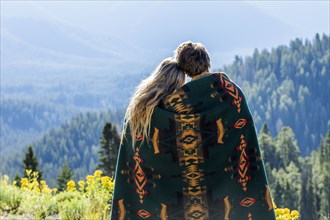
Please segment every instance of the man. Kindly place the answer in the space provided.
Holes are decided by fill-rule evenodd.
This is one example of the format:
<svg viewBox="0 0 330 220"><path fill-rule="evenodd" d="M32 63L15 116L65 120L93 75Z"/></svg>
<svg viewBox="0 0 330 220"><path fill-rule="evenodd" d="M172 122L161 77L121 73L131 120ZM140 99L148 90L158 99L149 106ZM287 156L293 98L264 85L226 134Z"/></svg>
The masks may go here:
<svg viewBox="0 0 330 220"><path fill-rule="evenodd" d="M241 107L244 105L243 94L237 86L223 73L216 73L212 75L220 77L220 85L232 99L231 106L237 106L237 112L227 113L227 117L232 117L236 114L239 118L233 127L238 129L232 129L231 137L235 137L234 131L240 136L240 142L235 151L231 153L226 166L222 168L228 173L231 173L230 181L223 181L224 176L219 179L219 186L223 182L229 184L222 188L214 187L215 190L209 188L215 194L223 196L225 208L225 213L220 219L261 219L265 220L270 219L275 219L274 209L270 203L271 197L267 179L256 136L253 120L246 103L245 114L241 111ZM211 63L209 54L204 46L200 43L195 43L188 41L179 45L175 51L175 57L178 67L185 73L194 80L211 75L210 70ZM236 142L229 140L229 144L224 143L223 137L217 142L225 145L225 147L236 147L231 142ZM249 143L254 144L255 155L248 153ZM210 208L216 199L213 195L213 202L209 193L207 201ZM243 127L249 122L250 128L242 132ZM224 97L220 97L218 105L222 105ZM222 123L218 123L219 133L221 133ZM209 209L208 216L212 219L218 219L217 217L212 217ZM211 92L211 97L219 95ZM210 87L215 87L214 83L210 83ZM231 162L234 157L237 164ZM264 192L264 197L260 196L260 192ZM205 92L205 99L207 99L208 92ZM219 122L226 120L223 116ZM246 120L246 116L250 117L250 121ZM230 148L226 150L230 153ZM253 156L256 160L252 161ZM199 92L203 93L204 89ZM254 175L259 177L253 178ZM189 202L185 205L189 206Z"/></svg>
<svg viewBox="0 0 330 220"><path fill-rule="evenodd" d="M209 72L211 64L209 54L204 46L200 43L192 43L190 40L179 45L175 51L175 57L179 68L190 77L192 78L202 74L210 73Z"/></svg>

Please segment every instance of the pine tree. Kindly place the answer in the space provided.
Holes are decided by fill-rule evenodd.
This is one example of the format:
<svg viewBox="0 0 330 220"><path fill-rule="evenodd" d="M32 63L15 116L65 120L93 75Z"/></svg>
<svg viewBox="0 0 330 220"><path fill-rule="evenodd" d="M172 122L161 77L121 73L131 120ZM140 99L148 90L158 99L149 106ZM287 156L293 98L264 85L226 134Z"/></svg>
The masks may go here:
<svg viewBox="0 0 330 220"><path fill-rule="evenodd" d="M302 175L301 198L302 196L301 207L301 219L304 219L317 220L317 213L316 202L315 187L313 183L313 178L314 176L312 170L312 166L310 161L306 159L305 163L303 164Z"/></svg>
<svg viewBox="0 0 330 220"><path fill-rule="evenodd" d="M265 122L262 126L262 129L261 127L260 133L261 133L265 134L270 135L270 132L268 127L266 123Z"/></svg>
<svg viewBox="0 0 330 220"><path fill-rule="evenodd" d="M66 186L67 182L73 178L73 172L68 165L67 162L64 162L64 164L57 178L57 183L59 192L60 191L62 191L66 189Z"/></svg>
<svg viewBox="0 0 330 220"><path fill-rule="evenodd" d="M39 182L42 178L42 171L38 170L38 160L34 153L32 146L29 146L26 153L24 158L23 160L24 176L27 177L26 172L24 171L28 170L32 170L32 172L38 172L38 180Z"/></svg>
<svg viewBox="0 0 330 220"><path fill-rule="evenodd" d="M319 159L321 168L320 183L322 187L319 195L320 197L320 215L322 219L326 219L328 217L330 210L330 191L329 187L330 183L330 175L329 171L330 167L330 132L328 132L323 140L321 145L319 149L320 155L319 153L320 157Z"/></svg>
<svg viewBox="0 0 330 220"><path fill-rule="evenodd" d="M120 143L120 139L119 135L117 131L117 128L110 123L106 123L104 127L102 132L102 136L100 139L101 150L99 152L99 163L98 168L103 170L103 173L108 176L114 176L115 172L117 157L119 147Z"/></svg>

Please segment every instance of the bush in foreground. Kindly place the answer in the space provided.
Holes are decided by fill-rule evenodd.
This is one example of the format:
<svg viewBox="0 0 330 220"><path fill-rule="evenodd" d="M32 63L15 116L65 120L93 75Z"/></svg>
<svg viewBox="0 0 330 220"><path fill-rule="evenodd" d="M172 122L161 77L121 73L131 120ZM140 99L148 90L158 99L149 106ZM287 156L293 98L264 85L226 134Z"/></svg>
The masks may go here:
<svg viewBox="0 0 330 220"><path fill-rule="evenodd" d="M62 192L58 192L57 188L50 189L44 180L38 181L38 173L30 170L26 170L27 178L22 178L20 182L21 188L14 180L11 184L7 175L2 176L0 182L0 215L8 214L28 216L32 216L36 219L44 219L50 216L56 216L56 218L73 220L88 219L110 219L111 200L114 184L113 179L107 176L102 176L102 171L96 170L93 175L88 175L85 180L81 180L77 182L71 180L66 183L66 190ZM278 208L273 202L276 215L276 220L299 220L299 214L297 210L290 211L288 208Z"/></svg>

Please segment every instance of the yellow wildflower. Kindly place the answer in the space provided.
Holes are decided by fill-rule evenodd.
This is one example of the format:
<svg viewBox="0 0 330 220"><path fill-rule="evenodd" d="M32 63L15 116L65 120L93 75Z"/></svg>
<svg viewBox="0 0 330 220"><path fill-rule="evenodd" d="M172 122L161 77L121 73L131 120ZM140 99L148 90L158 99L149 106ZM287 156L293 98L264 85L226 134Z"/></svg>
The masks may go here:
<svg viewBox="0 0 330 220"><path fill-rule="evenodd" d="M80 180L78 183L79 186L82 187L86 184L85 183L83 180Z"/></svg>
<svg viewBox="0 0 330 220"><path fill-rule="evenodd" d="M101 179L102 185L106 185L109 181L111 181L110 177L106 176L105 176L101 177Z"/></svg>
<svg viewBox="0 0 330 220"><path fill-rule="evenodd" d="M28 179L27 178L23 178L22 177L21 182L22 187L23 185L27 185L28 183Z"/></svg>
<svg viewBox="0 0 330 220"><path fill-rule="evenodd" d="M76 191L76 186L74 181L72 180L71 180L67 182L67 191L74 192L72 191Z"/></svg>
<svg viewBox="0 0 330 220"><path fill-rule="evenodd" d="M55 194L56 194L58 190L57 188L53 188L54 195Z"/></svg>
<svg viewBox="0 0 330 220"><path fill-rule="evenodd" d="M96 170L94 173L95 178L96 177L100 177L101 176L103 172L100 170Z"/></svg>
<svg viewBox="0 0 330 220"><path fill-rule="evenodd" d="M276 210L275 208L275 213L278 214L283 214L284 213L283 209L279 208L277 208Z"/></svg>
<svg viewBox="0 0 330 220"><path fill-rule="evenodd" d="M86 178L87 182L87 184L89 184L93 182L94 180L94 176L90 175L89 174Z"/></svg>
<svg viewBox="0 0 330 220"><path fill-rule="evenodd" d="M40 184L44 186L47 185L46 181L45 180L41 180L40 183Z"/></svg>
<svg viewBox="0 0 330 220"><path fill-rule="evenodd" d="M78 183L79 187L80 187L80 191L83 192L85 188L85 182L82 180L81 179Z"/></svg>
<svg viewBox="0 0 330 220"><path fill-rule="evenodd" d="M33 178L36 179L37 179L39 175L37 171L34 171L32 174Z"/></svg>
<svg viewBox="0 0 330 220"><path fill-rule="evenodd" d="M50 188L46 187L44 188L42 188L42 193L46 193L47 194L52 192L52 190Z"/></svg>
<svg viewBox="0 0 330 220"><path fill-rule="evenodd" d="M287 214L287 213L283 215L284 219L291 219L291 218L290 214Z"/></svg>
<svg viewBox="0 0 330 220"><path fill-rule="evenodd" d="M296 210L292 210L291 212L291 216L299 216L299 212Z"/></svg>
<svg viewBox="0 0 330 220"><path fill-rule="evenodd" d="M26 170L26 171L27 176L31 176L30 175L32 171L33 170Z"/></svg>
<svg viewBox="0 0 330 220"><path fill-rule="evenodd" d="M286 208L284 208L283 212L284 210L284 214L290 214L290 209Z"/></svg>

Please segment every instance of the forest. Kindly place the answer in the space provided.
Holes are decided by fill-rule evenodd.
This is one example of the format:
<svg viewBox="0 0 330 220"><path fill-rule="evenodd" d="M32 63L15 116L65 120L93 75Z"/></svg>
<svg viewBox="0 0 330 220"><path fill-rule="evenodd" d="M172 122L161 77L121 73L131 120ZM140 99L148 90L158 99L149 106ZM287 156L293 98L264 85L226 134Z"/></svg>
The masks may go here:
<svg viewBox="0 0 330 220"><path fill-rule="evenodd" d="M292 40L288 46L280 46L269 51L265 50L260 51L255 49L253 55L242 58L236 55L234 63L224 67L224 72L227 72L236 83L241 86L247 97L258 128L264 123L268 123L270 132L275 135L278 133L282 126L288 126L292 128L297 136L302 155L307 155L320 144L320 140L330 128L330 103L328 102L330 91L330 49L329 36L316 34L315 38L311 41L298 39Z"/></svg>

